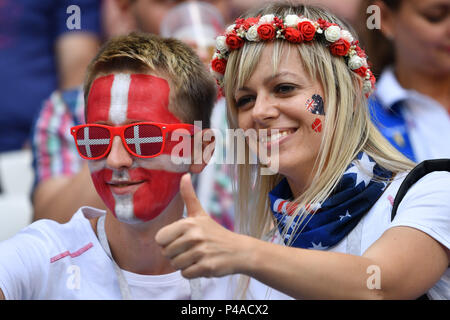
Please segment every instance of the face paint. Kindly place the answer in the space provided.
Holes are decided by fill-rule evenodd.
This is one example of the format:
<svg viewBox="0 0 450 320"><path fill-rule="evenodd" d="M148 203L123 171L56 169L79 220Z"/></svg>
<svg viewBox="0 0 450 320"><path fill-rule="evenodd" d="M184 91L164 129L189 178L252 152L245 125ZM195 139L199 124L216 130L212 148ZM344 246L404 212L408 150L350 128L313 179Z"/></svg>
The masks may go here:
<svg viewBox="0 0 450 320"><path fill-rule="evenodd" d="M103 121L110 121L116 125L122 124L126 119L144 121L150 121L164 123L180 123L181 121L177 118L168 110L169 102L169 94L170 90L168 82L164 79L150 75L138 74L113 74L106 76L97 78L92 84L88 99L87 123L95 123Z"/></svg>
<svg viewBox="0 0 450 320"><path fill-rule="evenodd" d="M168 139L162 155L154 158L144 159L132 157L134 163L128 168L111 168L107 166L107 158L89 161L89 166L95 187L105 204L120 221L128 223L136 223L153 219L161 214L179 190L179 184L182 174L188 171L189 165L177 165L172 162L170 156L172 149L176 144ZM136 121L150 121L164 123L182 123L168 110L169 100L169 86L166 80L151 75L135 74L114 74L98 78L94 81L88 98L88 110L87 117L88 123L106 122L116 125L122 125L129 120Z"/></svg>
<svg viewBox="0 0 450 320"><path fill-rule="evenodd" d="M312 129L316 132L320 133L322 129L322 121L318 118L316 118L313 123L312 125Z"/></svg>
<svg viewBox="0 0 450 320"><path fill-rule="evenodd" d="M305 104L306 108L306 110L314 114L319 115L325 115L324 109L324 105L322 97L318 94L315 94L311 97L313 98L308 99Z"/></svg>
<svg viewBox="0 0 450 320"><path fill-rule="evenodd" d="M137 223L152 220L162 213L177 193L179 189L179 184L183 173L158 170L153 169L149 170L144 167L140 167L118 170L114 170L106 168L96 171L90 166L95 187L97 191L106 205L119 220L126 223ZM122 187L115 187L118 183L129 183L130 181L138 184Z"/></svg>

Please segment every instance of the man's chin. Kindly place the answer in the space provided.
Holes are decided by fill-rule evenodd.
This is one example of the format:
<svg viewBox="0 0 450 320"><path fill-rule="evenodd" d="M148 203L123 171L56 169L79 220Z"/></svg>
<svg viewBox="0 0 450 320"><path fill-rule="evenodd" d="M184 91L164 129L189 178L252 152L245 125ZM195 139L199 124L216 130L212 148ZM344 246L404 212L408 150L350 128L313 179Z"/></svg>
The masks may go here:
<svg viewBox="0 0 450 320"><path fill-rule="evenodd" d="M146 213L135 212L132 210L122 210L126 208L124 208L116 205L115 209L113 210L112 211L114 216L121 222L129 224L139 224L152 221L153 220L160 216L164 209L158 210L152 210L152 212L144 212Z"/></svg>

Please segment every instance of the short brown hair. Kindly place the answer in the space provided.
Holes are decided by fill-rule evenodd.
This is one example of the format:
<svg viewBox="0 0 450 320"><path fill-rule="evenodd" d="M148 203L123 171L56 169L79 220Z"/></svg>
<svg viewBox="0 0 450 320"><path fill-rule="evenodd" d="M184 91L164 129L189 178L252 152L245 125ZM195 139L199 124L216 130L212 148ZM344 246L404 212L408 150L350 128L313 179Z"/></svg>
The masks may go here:
<svg viewBox="0 0 450 320"><path fill-rule="evenodd" d="M217 95L215 82L206 68L194 51L187 45L177 39L164 38L151 34L135 33L114 38L105 43L88 67L84 85L84 96L86 103L93 80L100 74L127 70L135 72L144 72L153 71L168 76L171 88L169 109L184 122L191 123L197 120L202 121L203 127L209 127L211 112Z"/></svg>

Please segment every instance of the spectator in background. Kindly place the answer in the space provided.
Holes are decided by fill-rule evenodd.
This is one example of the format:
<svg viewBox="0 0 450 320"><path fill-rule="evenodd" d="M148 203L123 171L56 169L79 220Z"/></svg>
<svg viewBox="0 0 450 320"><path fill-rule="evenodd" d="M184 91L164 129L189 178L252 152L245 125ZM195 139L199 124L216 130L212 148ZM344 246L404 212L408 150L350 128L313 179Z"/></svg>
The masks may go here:
<svg viewBox="0 0 450 320"><path fill-rule="evenodd" d="M292 0L291 3L295 3L323 7L327 9L339 17L352 25L356 24L359 20L358 17L360 5L362 0L338 0L340 1L332 0ZM243 12L253 7L258 6L262 3L271 1L265 0L248 0L244 1L240 0L231 0L232 5L233 9L233 16L239 16Z"/></svg>
<svg viewBox="0 0 450 320"><path fill-rule="evenodd" d="M0 118L0 152L16 150L29 146L29 138L33 117L38 111L44 99L56 88L66 89L77 85L82 82L85 68L98 49L99 41L99 8L98 1L92 0L44 0L40 1L28 0L0 0L0 82L1 107ZM72 15L75 11L66 10L72 5L76 5L80 10L81 19L79 29L70 30ZM72 26L77 27L76 23Z"/></svg>
<svg viewBox="0 0 450 320"><path fill-rule="evenodd" d="M46 102L40 113L33 130L33 153L35 173L35 188L33 194L34 220L45 218L53 219L60 222L67 222L81 205L88 205L100 208L105 207L95 190L90 178L87 164L79 157L69 130L71 126L84 123L84 104L82 91L80 87L73 90L55 91ZM108 36L113 36L135 30L156 34L160 34L160 24L166 14L177 5L187 1L130 0L104 0L102 21L105 29L104 34ZM212 0L207 2L215 6L227 20L229 16L227 0Z"/></svg>
<svg viewBox="0 0 450 320"><path fill-rule="evenodd" d="M222 34L224 30L226 16L218 10L217 6L201 1L191 1L181 3L168 12L160 24L160 32L163 37L171 37L176 38L190 45L197 53L208 69L215 49L216 37ZM215 139L215 148L213 156L209 163L199 175L194 177L194 183L200 201L208 214L216 221L230 230L234 229L234 207L231 173L232 166L225 161L230 148L229 139ZM212 112L211 119L211 128L219 131L221 137L226 137L226 131L229 127L226 115L226 106L224 97L219 95Z"/></svg>
<svg viewBox="0 0 450 320"><path fill-rule="evenodd" d="M450 89L450 0L412 0L408 1L376 0L364 0L361 9L360 33L368 54L373 62L374 75L378 77L377 90L369 101L374 122L386 138L399 150L412 160L419 162L426 159L450 157ZM367 19L371 16L365 12L370 5L375 5L379 12L381 29L368 29ZM372 15L376 15L376 11L370 11Z"/></svg>

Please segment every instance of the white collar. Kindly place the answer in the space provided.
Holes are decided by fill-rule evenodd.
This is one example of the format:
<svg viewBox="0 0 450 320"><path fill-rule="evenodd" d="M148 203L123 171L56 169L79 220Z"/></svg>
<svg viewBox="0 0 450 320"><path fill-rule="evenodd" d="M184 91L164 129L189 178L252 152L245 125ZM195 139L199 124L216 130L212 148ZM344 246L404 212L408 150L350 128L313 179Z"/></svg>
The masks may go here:
<svg viewBox="0 0 450 320"><path fill-rule="evenodd" d="M376 96L380 100L381 104L385 109L389 109L396 103L407 99L410 97L410 93L400 85L394 73L392 66L388 66L382 73L377 83Z"/></svg>
<svg viewBox="0 0 450 320"><path fill-rule="evenodd" d="M426 104L429 106L438 106L442 108L441 104L431 97L425 95L420 93L415 90L403 88L398 81L394 73L393 66L389 66L384 69L378 81L376 86L377 88L375 94L381 103L382 107L386 109L390 109L396 103L400 101L413 100L422 104Z"/></svg>

